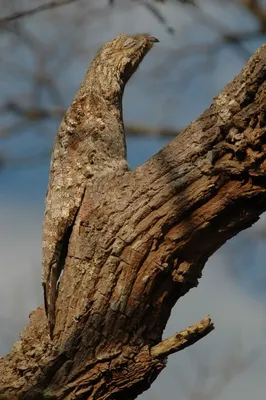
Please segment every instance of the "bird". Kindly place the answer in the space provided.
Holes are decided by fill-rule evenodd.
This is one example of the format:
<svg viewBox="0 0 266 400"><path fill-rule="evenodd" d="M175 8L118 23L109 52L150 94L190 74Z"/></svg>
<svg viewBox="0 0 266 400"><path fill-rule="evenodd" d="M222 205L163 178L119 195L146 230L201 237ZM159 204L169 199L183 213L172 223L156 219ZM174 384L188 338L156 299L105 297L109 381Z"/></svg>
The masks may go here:
<svg viewBox="0 0 266 400"><path fill-rule="evenodd" d="M126 157L126 146L122 108L122 101L125 85L134 73L145 56L159 39L144 33L134 35L120 34L112 40L107 42L100 48L92 62L79 88L58 129L51 158L50 169L43 224L42 253L42 283L44 294L44 304L48 322L50 336L52 341L56 318L56 302L58 289L68 251L69 242L86 190L89 190L89 184L92 180L100 179L101 174L106 174L119 169L124 172L129 170Z"/></svg>

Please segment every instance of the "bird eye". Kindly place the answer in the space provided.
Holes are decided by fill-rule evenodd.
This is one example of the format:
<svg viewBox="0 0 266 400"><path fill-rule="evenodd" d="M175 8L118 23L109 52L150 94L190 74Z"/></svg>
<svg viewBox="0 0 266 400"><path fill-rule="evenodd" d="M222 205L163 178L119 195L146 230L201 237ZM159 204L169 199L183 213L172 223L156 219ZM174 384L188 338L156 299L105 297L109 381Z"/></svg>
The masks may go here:
<svg viewBox="0 0 266 400"><path fill-rule="evenodd" d="M129 48L133 47L136 43L134 39L132 38L127 38L124 43L124 48Z"/></svg>

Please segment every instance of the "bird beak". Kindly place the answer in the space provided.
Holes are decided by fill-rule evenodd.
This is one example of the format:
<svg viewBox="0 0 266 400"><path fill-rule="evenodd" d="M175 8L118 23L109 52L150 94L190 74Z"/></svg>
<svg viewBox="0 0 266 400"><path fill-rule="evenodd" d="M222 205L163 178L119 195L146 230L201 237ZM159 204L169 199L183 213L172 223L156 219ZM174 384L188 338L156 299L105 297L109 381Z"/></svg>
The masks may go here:
<svg viewBox="0 0 266 400"><path fill-rule="evenodd" d="M149 37L150 41L153 43L160 42L159 39L158 39L155 37L151 37L153 36Z"/></svg>

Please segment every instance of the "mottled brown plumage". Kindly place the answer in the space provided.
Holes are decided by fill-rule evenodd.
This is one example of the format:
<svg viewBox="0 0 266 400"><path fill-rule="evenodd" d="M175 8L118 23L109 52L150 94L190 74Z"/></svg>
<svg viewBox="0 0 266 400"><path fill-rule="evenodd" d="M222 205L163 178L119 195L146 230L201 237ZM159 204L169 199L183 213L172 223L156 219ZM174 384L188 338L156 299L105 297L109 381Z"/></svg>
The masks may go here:
<svg viewBox="0 0 266 400"><path fill-rule="evenodd" d="M57 286L63 267L73 226L76 222L76 217L81 206L85 190L92 180L100 179L101 175L111 173L118 170L127 171L126 150L122 111L122 98L125 85L147 53L158 40L146 34L131 35L121 34L101 47L93 61L73 101L60 125L55 141L51 162L43 229L43 243L42 282L44 290L45 307L48 318L50 333L52 338L55 321L55 310Z"/></svg>

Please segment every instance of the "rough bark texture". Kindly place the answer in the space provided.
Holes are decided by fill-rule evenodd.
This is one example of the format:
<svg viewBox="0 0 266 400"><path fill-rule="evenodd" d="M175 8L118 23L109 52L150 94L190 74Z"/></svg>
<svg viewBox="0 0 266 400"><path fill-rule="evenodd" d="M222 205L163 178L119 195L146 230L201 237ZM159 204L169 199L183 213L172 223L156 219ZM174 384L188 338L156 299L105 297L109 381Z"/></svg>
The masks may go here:
<svg viewBox="0 0 266 400"><path fill-rule="evenodd" d="M59 289L54 341L50 342L44 309L39 308L31 314L30 322L11 351L0 363L0 384L3 393L21 398L42 398L40 393L59 399L135 399L137 394L148 388L166 364L166 356L196 341L213 328L208 318L165 341L161 341L164 328L176 301L198 283L203 267L210 256L229 239L255 222L266 207L266 46L262 46L250 60L242 72L225 88L204 113L167 146L136 170L118 176L106 177L95 183L92 190L86 193L69 241L69 248Z"/></svg>

